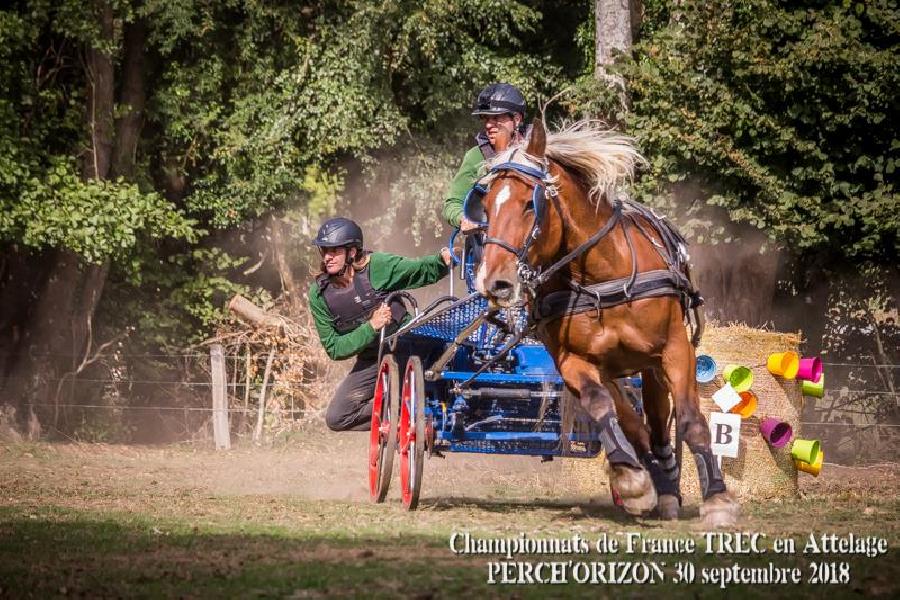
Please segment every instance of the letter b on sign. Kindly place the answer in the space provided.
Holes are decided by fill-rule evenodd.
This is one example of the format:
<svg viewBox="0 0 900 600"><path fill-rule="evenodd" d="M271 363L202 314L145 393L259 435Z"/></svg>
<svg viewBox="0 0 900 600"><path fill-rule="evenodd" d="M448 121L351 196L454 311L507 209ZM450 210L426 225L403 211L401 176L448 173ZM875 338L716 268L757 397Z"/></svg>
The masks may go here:
<svg viewBox="0 0 900 600"><path fill-rule="evenodd" d="M738 456L740 436L741 416L737 414L712 412L709 419L711 438L711 449L713 454L735 458Z"/></svg>
<svg viewBox="0 0 900 600"><path fill-rule="evenodd" d="M727 445L731 443L733 430L731 426L726 424L718 424L716 428L715 437L716 437L715 444L720 445Z"/></svg>

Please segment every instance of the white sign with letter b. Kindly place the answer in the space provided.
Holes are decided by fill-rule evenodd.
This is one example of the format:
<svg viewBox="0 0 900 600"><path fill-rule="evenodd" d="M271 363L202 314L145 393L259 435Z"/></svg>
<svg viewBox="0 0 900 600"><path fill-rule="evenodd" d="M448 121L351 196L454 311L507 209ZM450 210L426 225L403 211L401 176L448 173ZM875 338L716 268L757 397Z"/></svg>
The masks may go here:
<svg viewBox="0 0 900 600"><path fill-rule="evenodd" d="M740 438L741 418L739 414L712 412L710 415L709 422L711 438L711 450L714 455L736 458L738 455Z"/></svg>

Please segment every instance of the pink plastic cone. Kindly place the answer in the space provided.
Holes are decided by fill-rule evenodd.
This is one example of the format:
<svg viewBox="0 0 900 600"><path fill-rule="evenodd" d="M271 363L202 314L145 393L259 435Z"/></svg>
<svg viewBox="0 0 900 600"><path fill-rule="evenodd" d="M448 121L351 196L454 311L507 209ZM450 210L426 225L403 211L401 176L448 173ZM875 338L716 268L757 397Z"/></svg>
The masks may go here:
<svg viewBox="0 0 900 600"><path fill-rule="evenodd" d="M800 366L796 378L798 379L817 382L823 373L823 367L821 359L817 357L813 357L811 358L802 358L800 361Z"/></svg>
<svg viewBox="0 0 900 600"><path fill-rule="evenodd" d="M789 424L777 418L771 417L766 417L760 424L760 430L763 436L772 447L780 449L784 447L790 440L792 436L792 429Z"/></svg>

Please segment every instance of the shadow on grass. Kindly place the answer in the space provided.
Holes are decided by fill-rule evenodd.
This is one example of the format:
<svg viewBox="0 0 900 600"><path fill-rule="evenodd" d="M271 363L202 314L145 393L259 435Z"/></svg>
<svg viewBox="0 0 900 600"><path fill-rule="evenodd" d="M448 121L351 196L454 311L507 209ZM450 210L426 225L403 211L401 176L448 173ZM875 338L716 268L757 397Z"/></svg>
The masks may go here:
<svg viewBox="0 0 900 600"><path fill-rule="evenodd" d="M117 520L101 519L100 515L55 511L48 515L9 515L0 510L0 598L71 596L227 597L264 596L359 596L388 597L444 594L452 596L462 595L484 584L482 565L470 561L454 560L443 537L407 536L387 542L380 538L300 535L254 532L206 532L183 526L158 526L138 518ZM432 561L444 562L438 573L432 567Z"/></svg>
<svg viewBox="0 0 900 600"><path fill-rule="evenodd" d="M337 532L327 534L287 531L258 523L234 524L199 528L180 522L165 522L130 513L91 513L46 506L32 512L0 507L0 598L81 596L150 597L321 597L422 598L475 596L532 597L645 597L650 596L720 598L723 591L714 585L547 585L486 586L488 560L503 560L502 555L461 557L451 553L444 535L407 535L392 531L379 535L354 536ZM728 588L729 597L767 598L857 594L890 596L897 591L897 563L890 554L876 560L830 556L824 560L852 562L852 581L846 586L741 586ZM642 555L591 555L576 556L517 555L512 560L532 563L547 560L607 561L665 561L688 560L701 567L727 567L733 563L760 568L772 561L780 567L799 567L809 576L808 560L801 556L718 556L699 553L686 557ZM534 504L476 501L481 508L502 513ZM604 517L612 508L587 504L580 509ZM547 504L547 508L567 514L570 505ZM469 503L466 499L452 499L458 505Z"/></svg>
<svg viewBox="0 0 900 600"><path fill-rule="evenodd" d="M525 510L541 509L556 513L553 518L565 518L574 521L597 519L602 519L623 525L637 525L641 522L650 525L654 523L665 524L665 522L656 520L655 512L646 519L638 520L624 512L624 510L611 504L570 500L544 500L538 499L504 500L462 496L460 497L435 497L422 499L419 504L421 509L436 512L454 510L460 508L473 507L490 513L503 514ZM680 520L699 519L699 506L681 507Z"/></svg>

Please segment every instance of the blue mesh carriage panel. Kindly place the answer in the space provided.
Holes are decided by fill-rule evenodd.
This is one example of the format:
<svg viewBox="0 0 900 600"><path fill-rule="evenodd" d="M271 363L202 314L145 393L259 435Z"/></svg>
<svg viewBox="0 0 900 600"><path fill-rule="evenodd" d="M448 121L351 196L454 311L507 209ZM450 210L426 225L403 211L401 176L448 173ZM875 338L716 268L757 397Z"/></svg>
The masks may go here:
<svg viewBox="0 0 900 600"><path fill-rule="evenodd" d="M429 318L427 322L410 330L412 334L433 338L449 342L453 340L486 309L488 304L486 299L480 296L476 296L467 302ZM464 341L465 345L487 350L503 346L510 336L492 324L484 324ZM507 323L510 318L515 321L516 328L525 327L527 316L525 309L518 308L501 311L498 315L499 319ZM528 337L523 343L538 343Z"/></svg>
<svg viewBox="0 0 900 600"><path fill-rule="evenodd" d="M477 319L487 306L487 300L479 296L475 296L465 303L450 310L444 310L434 316L429 318L427 322L410 330L412 334L439 339L448 342L452 341L470 324ZM466 342L473 345L477 344L478 330Z"/></svg>

